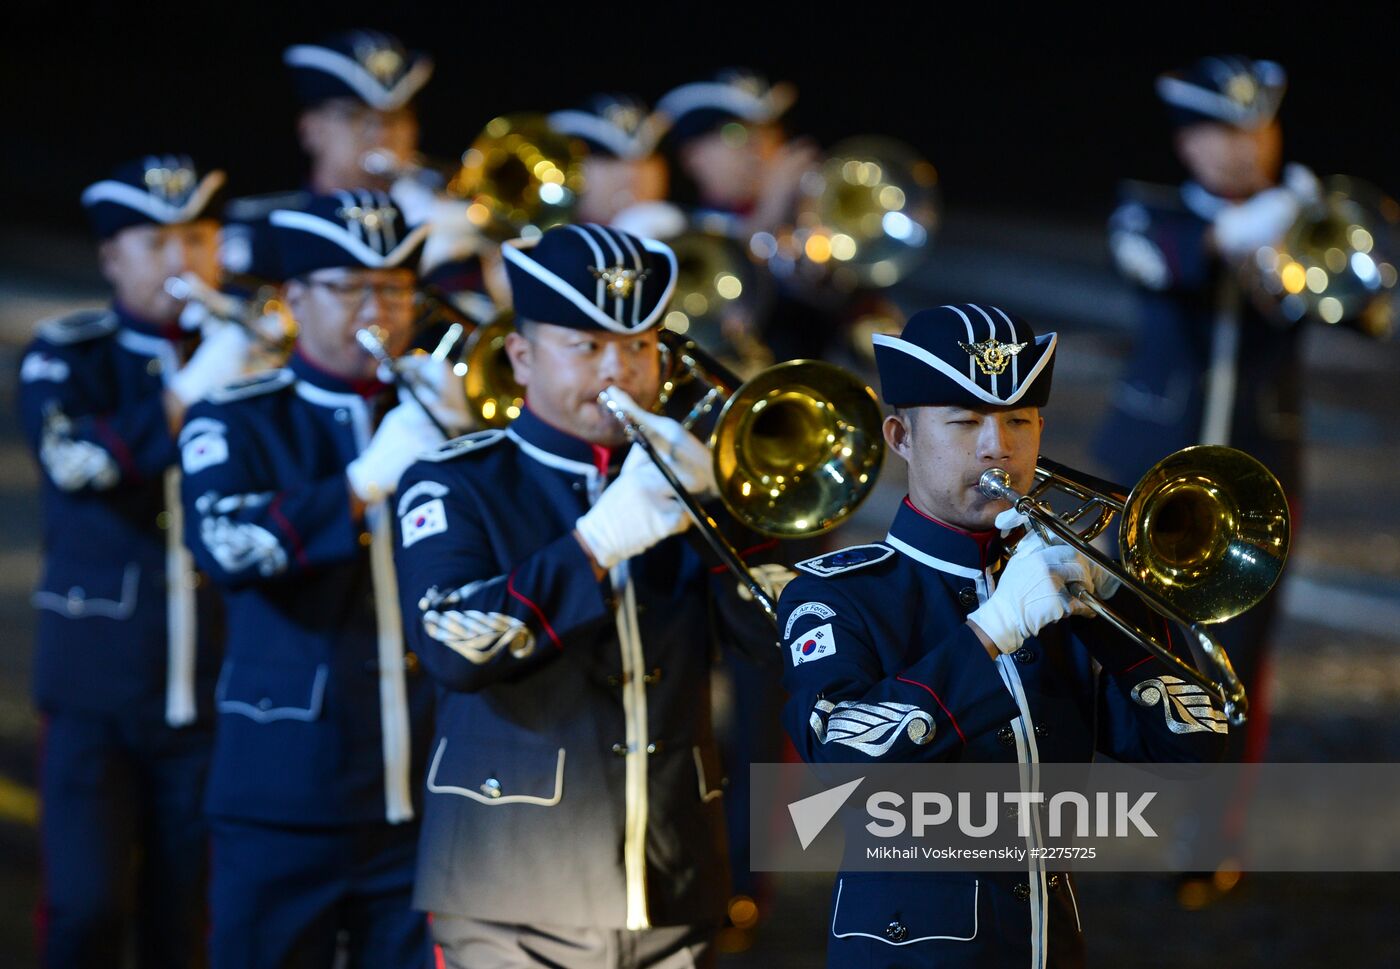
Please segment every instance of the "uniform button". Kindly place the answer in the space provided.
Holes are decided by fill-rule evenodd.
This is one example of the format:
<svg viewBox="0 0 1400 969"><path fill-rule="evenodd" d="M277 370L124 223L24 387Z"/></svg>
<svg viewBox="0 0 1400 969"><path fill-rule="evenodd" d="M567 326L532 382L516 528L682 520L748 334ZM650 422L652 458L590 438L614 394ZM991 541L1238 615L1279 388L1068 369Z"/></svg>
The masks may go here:
<svg viewBox="0 0 1400 969"><path fill-rule="evenodd" d="M957 592L957 598L960 605L965 609L971 610L976 608L979 604L978 597L975 588L971 587L965 587Z"/></svg>
<svg viewBox="0 0 1400 969"><path fill-rule="evenodd" d="M1019 805L1014 802L1007 804L1004 815L1010 819L1016 819L1019 815Z"/></svg>
<svg viewBox="0 0 1400 969"><path fill-rule="evenodd" d="M1047 738L1050 732L1045 724L1041 723L1037 723L1035 727L1034 732L1037 738Z"/></svg>
<svg viewBox="0 0 1400 969"><path fill-rule="evenodd" d="M1061 881L1060 875L1056 873L1050 873L1047 878L1047 885L1051 891L1055 891L1060 887Z"/></svg>
<svg viewBox="0 0 1400 969"><path fill-rule="evenodd" d="M659 741L649 743L646 748L646 752L649 754L656 754L662 752L664 749L664 742Z"/></svg>
<svg viewBox="0 0 1400 969"><path fill-rule="evenodd" d="M626 685L629 681L629 677L625 674L620 675L609 675L606 680L607 684L611 687L620 687Z"/></svg>
<svg viewBox="0 0 1400 969"><path fill-rule="evenodd" d="M1038 657L1036 651L1032 648L1023 646L1011 654L1017 663L1024 665L1034 662Z"/></svg>
<svg viewBox="0 0 1400 969"><path fill-rule="evenodd" d="M1024 883L1017 883L1012 890L1013 896L1019 901L1028 901L1030 894L1030 889L1028 884Z"/></svg>
<svg viewBox="0 0 1400 969"><path fill-rule="evenodd" d="M421 663L416 653L410 651L405 653L403 663L405 672L409 674L416 674L420 671Z"/></svg>
<svg viewBox="0 0 1400 969"><path fill-rule="evenodd" d="M584 486L582 482L576 481L570 485L572 491L578 492L583 490Z"/></svg>
<svg viewBox="0 0 1400 969"><path fill-rule="evenodd" d="M364 531L359 534L358 539L360 546L367 547L372 543L372 536L370 532Z"/></svg>
<svg viewBox="0 0 1400 969"><path fill-rule="evenodd" d="M997 740L1002 746L1010 748L1015 746L1015 735L1013 729L1008 725L1000 729L997 734Z"/></svg>
<svg viewBox="0 0 1400 969"><path fill-rule="evenodd" d="M161 511L156 517L157 528L163 531L169 529L173 520L171 513L167 511Z"/></svg>
<svg viewBox="0 0 1400 969"><path fill-rule="evenodd" d="M348 423L350 416L348 411L343 408L338 408L334 414L334 419L339 423L343 424Z"/></svg>
<svg viewBox="0 0 1400 969"><path fill-rule="evenodd" d="M493 799L501 797L503 792L501 783L494 777L489 777L480 786L480 791L486 796Z"/></svg>
<svg viewBox="0 0 1400 969"><path fill-rule="evenodd" d="M662 671L659 667L652 670L652 671L644 675L643 680L644 683L650 685L659 682L662 677Z"/></svg>
<svg viewBox="0 0 1400 969"><path fill-rule="evenodd" d="M258 708L263 711L270 709L272 705L272 701L267 696L260 699L258 704Z"/></svg>
<svg viewBox="0 0 1400 969"><path fill-rule="evenodd" d="M626 744L620 743L614 743L611 748L611 752L616 756L621 757L625 757L628 752L628 748Z"/></svg>
<svg viewBox="0 0 1400 969"><path fill-rule="evenodd" d="M903 941L907 937L908 931L904 923L896 920L890 922L885 929L885 934L888 939L895 942Z"/></svg>
<svg viewBox="0 0 1400 969"><path fill-rule="evenodd" d="M162 365L160 359L151 359L146 366L146 370L148 374L154 376L159 375L162 371Z"/></svg>

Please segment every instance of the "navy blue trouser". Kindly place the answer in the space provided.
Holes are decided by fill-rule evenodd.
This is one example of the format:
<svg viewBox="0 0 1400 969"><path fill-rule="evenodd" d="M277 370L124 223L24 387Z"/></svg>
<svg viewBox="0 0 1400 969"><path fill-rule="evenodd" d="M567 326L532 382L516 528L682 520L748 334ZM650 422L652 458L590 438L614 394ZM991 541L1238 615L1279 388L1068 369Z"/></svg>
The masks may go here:
<svg viewBox="0 0 1400 969"><path fill-rule="evenodd" d="M212 818L211 959L212 969L328 969L335 963L338 946L345 948L347 969L428 969L433 962L425 915L411 908L418 824L371 823L333 827L295 828Z"/></svg>
<svg viewBox="0 0 1400 969"><path fill-rule="evenodd" d="M56 969L121 965L133 922L138 966L148 969L203 966L208 842L200 805L213 734L204 726L173 729L158 720L114 715L55 713L46 715L40 761L42 888L38 922L42 965Z"/></svg>

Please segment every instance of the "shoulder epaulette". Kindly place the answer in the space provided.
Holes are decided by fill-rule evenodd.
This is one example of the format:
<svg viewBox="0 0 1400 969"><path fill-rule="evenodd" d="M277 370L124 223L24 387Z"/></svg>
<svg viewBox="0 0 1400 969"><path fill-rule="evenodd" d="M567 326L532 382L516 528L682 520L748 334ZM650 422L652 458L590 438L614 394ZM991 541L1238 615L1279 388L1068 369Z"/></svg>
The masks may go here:
<svg viewBox="0 0 1400 969"><path fill-rule="evenodd" d="M258 222L266 219L272 211L279 209L295 209L304 208L312 195L304 190L294 190L241 197L230 200L225 207L224 212L225 219L232 222Z"/></svg>
<svg viewBox="0 0 1400 969"><path fill-rule="evenodd" d="M39 322L36 326L36 336L55 345L71 345L89 341L115 332L118 326L117 316L110 310L81 310L59 317L50 318Z"/></svg>
<svg viewBox="0 0 1400 969"><path fill-rule="evenodd" d="M447 441L434 450L421 455L419 459L434 462L443 462L487 448L506 438L506 431L499 429L488 429L464 435Z"/></svg>
<svg viewBox="0 0 1400 969"><path fill-rule="evenodd" d="M296 376L291 371L284 368L262 372L227 385L209 395L208 400L213 403L227 403L268 394L292 385Z"/></svg>
<svg viewBox="0 0 1400 969"><path fill-rule="evenodd" d="M853 546L800 562L796 563L794 567L815 576L828 577L862 568L889 559L894 553L894 549L887 545L878 543Z"/></svg>

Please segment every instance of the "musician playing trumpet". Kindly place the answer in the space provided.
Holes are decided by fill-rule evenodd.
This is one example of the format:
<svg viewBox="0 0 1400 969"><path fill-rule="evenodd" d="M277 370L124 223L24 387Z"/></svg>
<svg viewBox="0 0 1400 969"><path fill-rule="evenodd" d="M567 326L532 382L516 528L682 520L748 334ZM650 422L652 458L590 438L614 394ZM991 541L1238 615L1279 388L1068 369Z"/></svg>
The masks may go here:
<svg viewBox="0 0 1400 969"><path fill-rule="evenodd" d="M228 649L216 697L218 729L206 801L212 832L212 966L330 965L343 931L355 964L419 968L430 963L425 921L410 904L421 789L432 716L432 688L402 638L391 552L393 499L400 476L419 453L444 441L438 423L452 427L466 416L460 381L449 379L446 362L424 355L395 369L417 371L417 389L393 402L380 364L359 342L362 331L373 330L392 355L409 344L417 260L427 227L410 228L387 195L363 189L312 198L303 210L274 210L269 221L286 283L283 296L300 326L290 366L227 388L191 410L180 438L187 537L196 559L228 594Z"/></svg>
<svg viewBox="0 0 1400 969"><path fill-rule="evenodd" d="M1008 551L1022 523L1006 502L988 498L978 486L984 471L1001 467L1019 493L1028 491L1035 471L1057 344L1056 333L1036 335L1025 321L994 306L962 304L917 312L899 335L874 337L883 397L894 409L883 425L888 446L909 465L909 489L884 540L804 561L780 599L779 617L788 701L783 720L801 758L810 763L993 762L1024 764L1089 761L1098 751L1124 761L1215 759L1227 735L1226 715L1208 695L1098 619L1073 594L1080 587L1112 600L1119 582L1073 549L1029 535ZM1079 966L1085 957L1073 880L1028 852L1029 866L1014 872L876 872L840 875L834 889L828 953L829 966Z"/></svg>

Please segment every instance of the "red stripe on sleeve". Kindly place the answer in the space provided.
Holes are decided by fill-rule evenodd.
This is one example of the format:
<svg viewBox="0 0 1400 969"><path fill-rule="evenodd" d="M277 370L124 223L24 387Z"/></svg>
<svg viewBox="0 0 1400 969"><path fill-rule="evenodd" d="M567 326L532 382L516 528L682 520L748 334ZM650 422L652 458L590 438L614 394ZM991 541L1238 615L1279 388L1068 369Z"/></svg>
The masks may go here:
<svg viewBox="0 0 1400 969"><path fill-rule="evenodd" d="M507 590L511 596L527 606L535 615L544 630L549 636L557 649L562 649L562 643L545 616L538 606L515 589L513 583L514 571L508 577Z"/></svg>
<svg viewBox="0 0 1400 969"><path fill-rule="evenodd" d="M948 718L963 744L967 745L967 740L956 719L938 695L931 687L898 674L895 680L917 686L925 690L931 695Z"/></svg>
<svg viewBox="0 0 1400 969"><path fill-rule="evenodd" d="M110 454L115 458L125 476L130 479L135 479L139 477L129 449L124 441L110 426L107 421L97 417L93 422L94 431Z"/></svg>
<svg viewBox="0 0 1400 969"><path fill-rule="evenodd" d="M283 496L279 494L269 505L269 516L274 519L289 541L292 547L294 556L299 564L306 565L307 561L299 534L286 517L281 513L280 506Z"/></svg>

